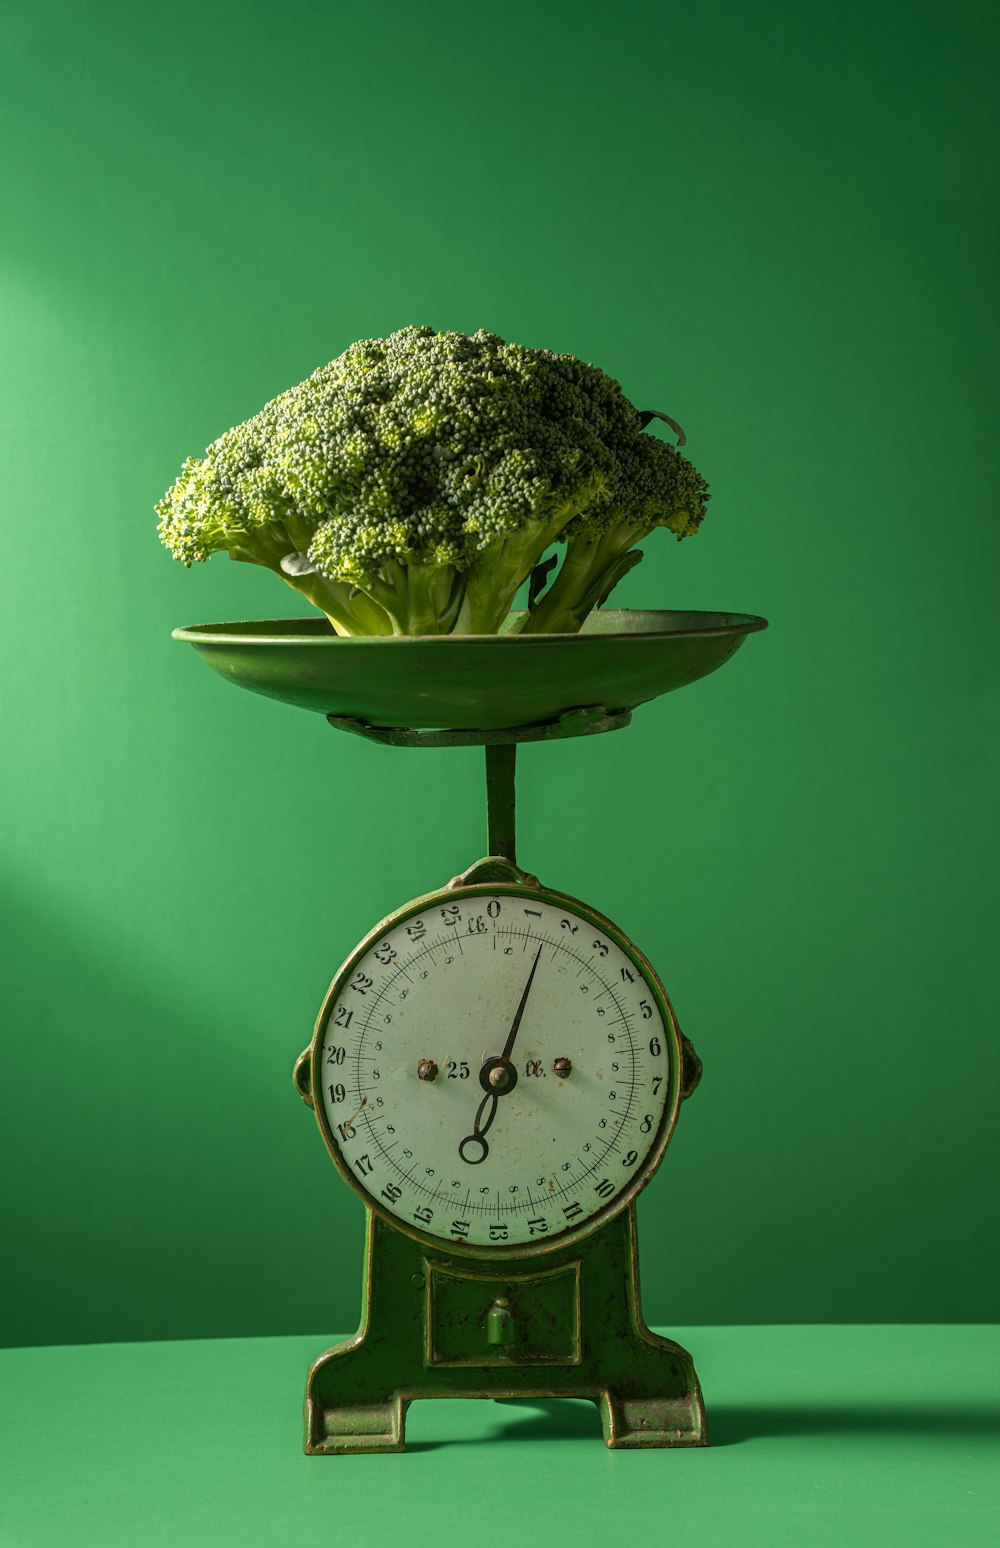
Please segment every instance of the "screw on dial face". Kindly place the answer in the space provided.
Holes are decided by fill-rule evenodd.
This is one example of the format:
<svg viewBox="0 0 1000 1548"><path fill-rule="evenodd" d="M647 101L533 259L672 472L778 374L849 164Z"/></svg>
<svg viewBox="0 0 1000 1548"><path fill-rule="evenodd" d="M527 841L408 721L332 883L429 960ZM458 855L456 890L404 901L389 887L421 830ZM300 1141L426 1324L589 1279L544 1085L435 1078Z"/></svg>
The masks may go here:
<svg viewBox="0 0 1000 1548"><path fill-rule="evenodd" d="M554 894L498 887L442 892L397 915L358 949L331 987L318 1027L314 1089L323 1095L316 1114L338 1164L367 1200L406 1230L470 1251L539 1248L564 1235L575 1234L631 1193L661 1152L676 1113L678 1035L664 995L648 965L609 922Z"/></svg>

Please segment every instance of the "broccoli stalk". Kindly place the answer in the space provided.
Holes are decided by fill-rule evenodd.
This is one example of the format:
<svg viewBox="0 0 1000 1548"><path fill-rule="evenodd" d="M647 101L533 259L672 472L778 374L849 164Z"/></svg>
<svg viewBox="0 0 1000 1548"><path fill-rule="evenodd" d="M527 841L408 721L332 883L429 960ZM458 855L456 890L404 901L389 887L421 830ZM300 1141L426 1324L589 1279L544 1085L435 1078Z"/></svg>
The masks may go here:
<svg viewBox="0 0 1000 1548"><path fill-rule="evenodd" d="M584 511L565 531L566 553L554 578L539 598L533 600L516 626L520 633L577 633L592 608L604 605L615 586L644 556L634 545L662 525L680 540L695 533L703 518L708 488L692 465L671 446L652 438L640 437L630 454L615 496L608 504Z"/></svg>
<svg viewBox="0 0 1000 1548"><path fill-rule="evenodd" d="M495 634L506 618L519 588L532 575L546 551L560 536L567 525L583 510L603 498L606 482L603 474L595 473L587 484L550 514L531 518L513 532L496 537L480 552L467 573L464 598L455 623L455 633Z"/></svg>
<svg viewBox="0 0 1000 1548"><path fill-rule="evenodd" d="M366 629L353 632L376 633L385 632L397 635L452 633L465 589L465 576L451 564L417 561L407 564L399 559L383 560L379 571L359 577L356 591L388 620L390 627L382 630Z"/></svg>
<svg viewBox="0 0 1000 1548"><path fill-rule="evenodd" d="M653 531L656 524L670 527L680 539L694 528L678 531L667 521L655 524L621 523L605 531L588 527L566 537L566 553L553 580L516 626L520 633L577 633L591 610L604 605L621 579L643 559L643 552L633 546Z"/></svg>
<svg viewBox="0 0 1000 1548"><path fill-rule="evenodd" d="M531 604L527 612L515 627L519 633L578 633L591 609L605 603L620 579L643 558L642 551L632 548L633 543L646 534L640 528L620 526L607 533L589 532L567 538L565 555L554 578L538 600Z"/></svg>
<svg viewBox="0 0 1000 1548"><path fill-rule="evenodd" d="M341 582L331 581L316 571L290 574L283 568L280 572L280 578L326 615L337 634L344 637L394 633L388 614L359 589Z"/></svg>
<svg viewBox="0 0 1000 1548"><path fill-rule="evenodd" d="M342 635L393 633L387 615L372 599L348 584L330 580L318 572L295 546L286 523L274 522L243 533L233 533L233 541L228 550L231 559L266 567L326 615L335 631Z"/></svg>

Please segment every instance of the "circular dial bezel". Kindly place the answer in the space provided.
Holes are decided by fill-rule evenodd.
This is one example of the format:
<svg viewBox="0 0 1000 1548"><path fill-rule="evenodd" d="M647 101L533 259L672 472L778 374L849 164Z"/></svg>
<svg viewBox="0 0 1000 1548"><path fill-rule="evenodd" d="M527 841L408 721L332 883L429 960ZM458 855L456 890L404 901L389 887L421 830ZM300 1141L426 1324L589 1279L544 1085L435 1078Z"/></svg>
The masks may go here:
<svg viewBox="0 0 1000 1548"><path fill-rule="evenodd" d="M379 921L356 947L333 978L318 1015L311 1048L310 1073L314 1111L324 1142L339 1172L366 1205L386 1223L438 1254L493 1262L549 1255L582 1241L629 1205L656 1172L673 1132L681 1100L682 1045L680 1031L667 993L647 958L617 925L580 900L530 881L496 880L478 883L450 885L421 896ZM668 1088L656 1132L636 1170L602 1207L585 1216L581 1223L535 1241L512 1243L468 1243L422 1230L393 1212L365 1188L332 1133L323 1098L325 1034L330 1013L359 964L390 931L429 909L478 898L509 897L541 900L556 909L579 917L609 938L636 967L652 994L663 1026Z"/></svg>

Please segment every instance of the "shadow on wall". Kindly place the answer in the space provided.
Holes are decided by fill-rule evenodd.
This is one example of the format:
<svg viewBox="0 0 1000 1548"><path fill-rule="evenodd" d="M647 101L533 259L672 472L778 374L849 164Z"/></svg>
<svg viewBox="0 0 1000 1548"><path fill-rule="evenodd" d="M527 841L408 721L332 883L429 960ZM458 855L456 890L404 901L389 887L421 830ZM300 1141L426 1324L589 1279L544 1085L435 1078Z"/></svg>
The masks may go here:
<svg viewBox="0 0 1000 1548"><path fill-rule="evenodd" d="M173 976L154 961L139 962L91 929L82 915L63 914L10 877L0 897L0 938L4 943L2 1020L5 1056L0 1115L6 1176L16 1180L5 1196L4 1258L0 1271L5 1286L0 1344L87 1342L268 1332L295 1313L282 1306L281 1221L288 1215L286 1178L293 1175L328 1199L323 1168L300 1165L298 1146L313 1155L315 1139L294 1102L288 1077L298 1034L286 1003L287 1036L259 992L257 976L233 963L233 994L223 1005L218 982L204 987L195 968ZM352 1286L343 1309L323 1307L353 1326L357 1290ZM355 1212L356 1255L360 1262L361 1212Z"/></svg>

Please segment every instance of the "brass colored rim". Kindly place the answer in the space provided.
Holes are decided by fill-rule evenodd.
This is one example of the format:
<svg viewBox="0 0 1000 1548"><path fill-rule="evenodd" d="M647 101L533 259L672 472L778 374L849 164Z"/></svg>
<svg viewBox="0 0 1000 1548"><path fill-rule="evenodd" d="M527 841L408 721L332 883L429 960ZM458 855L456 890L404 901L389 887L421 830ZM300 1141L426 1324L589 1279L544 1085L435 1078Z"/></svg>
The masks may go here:
<svg viewBox="0 0 1000 1548"><path fill-rule="evenodd" d="M550 641L645 640L650 638L719 637L750 634L768 628L768 621L760 616L737 613L700 611L705 619L728 618L728 623L672 628L521 635L510 634L339 636L333 631L267 634L268 626L304 623L320 626L323 621L319 615L306 619L282 620L268 619L181 626L172 631L172 638L195 644L266 644L270 646L300 646L305 645L357 649L388 645L399 648L417 644L455 650L466 641L506 648L538 648ZM688 617L699 617L699 610L658 610L634 609L619 612L678 614Z"/></svg>
<svg viewBox="0 0 1000 1548"><path fill-rule="evenodd" d="M435 1252L493 1263L545 1256L561 1252L591 1234L630 1205L658 1170L675 1128L682 1100L683 1049L679 1025L665 989L648 959L614 923L580 900L544 886L533 880L493 881L462 886L444 886L408 903L379 922L354 949L333 978L318 1015L310 1051L312 1093L321 1087L323 1038L328 1014L343 984L372 944L391 927L436 902L449 903L465 898L502 893L530 898L542 896L559 906L568 906L605 933L633 960L652 989L668 1038L671 1091L663 1112L657 1136L637 1174L609 1202L577 1228L570 1228L542 1241L488 1249L428 1233L399 1219L366 1191L347 1164L329 1128L322 1100L313 1100L313 1109L324 1143L341 1176L360 1197L365 1206L393 1228Z"/></svg>

